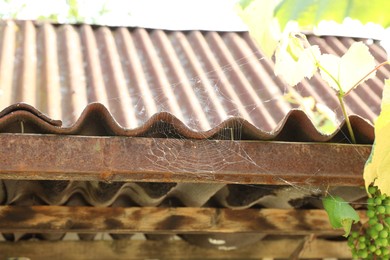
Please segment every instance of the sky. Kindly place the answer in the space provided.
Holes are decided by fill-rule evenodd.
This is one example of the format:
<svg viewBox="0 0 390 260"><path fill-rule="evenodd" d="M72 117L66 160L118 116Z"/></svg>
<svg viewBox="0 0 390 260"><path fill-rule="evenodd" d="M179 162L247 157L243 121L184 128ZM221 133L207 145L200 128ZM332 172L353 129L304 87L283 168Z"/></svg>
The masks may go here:
<svg viewBox="0 0 390 260"><path fill-rule="evenodd" d="M174 30L192 30L196 29L203 30L232 31L244 31L248 29L235 12L235 5L238 0L125 0L78 0L80 12L82 16L90 17L97 16L103 5L105 5L108 12L101 16L96 20L101 24L115 26L137 26L141 27ZM0 0L0 9L5 13L17 13L19 19L27 19L34 20L41 15L49 15L53 13L59 13L59 22L66 22L67 7L66 0ZM377 25L369 25L363 26L357 21L347 20L343 26L330 22L322 23L315 32L320 35L339 35L371 38L381 40L385 34L382 27ZM92 19L86 21L92 23Z"/></svg>
<svg viewBox="0 0 390 260"><path fill-rule="evenodd" d="M234 7L237 0L131 0L127 1L119 0L79 0L80 6L80 14L91 17L98 13L101 7L106 3L106 7L109 12L99 18L99 23L115 26L135 26L176 30L186 30L197 29L210 30L237 31L246 30L245 26L235 12ZM41 15L48 15L51 13L60 13L60 23L66 16L67 9L65 0L12 0L10 4L6 4L5 1L0 1L0 10L8 10L12 13L18 11L18 18L27 19L34 19ZM25 4L24 8L20 7Z"/></svg>

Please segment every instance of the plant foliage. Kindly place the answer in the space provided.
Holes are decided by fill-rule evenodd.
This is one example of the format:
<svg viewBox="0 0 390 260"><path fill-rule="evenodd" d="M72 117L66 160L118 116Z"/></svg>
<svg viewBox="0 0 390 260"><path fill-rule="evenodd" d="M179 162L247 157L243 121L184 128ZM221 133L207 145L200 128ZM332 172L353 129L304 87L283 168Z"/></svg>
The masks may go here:
<svg viewBox="0 0 390 260"><path fill-rule="evenodd" d="M390 8L390 0L373 0L369 1L353 0L274 0L246 0L239 3L239 14L249 27L249 31L255 40L270 58L275 52L275 74L282 76L289 85L294 86L305 78L310 78L319 69L321 77L335 90L353 143L355 143L353 131L344 104L343 98L358 85L369 78L374 77L379 67L389 63L389 61L376 66L374 57L370 53L368 47L362 42L354 43L342 57L338 57L332 54L321 54L318 46L311 46L304 35L299 33L299 30L311 30L322 21L329 20L341 23L347 17L358 20L363 24L371 22L381 25L385 28L390 27L390 17L387 12ZM375 124L375 143L371 154L365 166L364 177L369 197L367 214L370 220L360 229L360 233L354 232L349 239L352 252L354 257L368 259L389 259L390 254L389 250L390 202L389 196L390 192L390 80L386 80L382 100L382 110ZM340 197L327 196L323 200L323 205L328 214L330 222L334 228L344 228L345 236L349 235L353 223L359 221L359 217L354 209Z"/></svg>
<svg viewBox="0 0 390 260"><path fill-rule="evenodd" d="M364 24L371 22L374 23L379 24L386 28L390 26L390 17L388 14L388 10L390 10L390 1L386 0L372 0L370 1L354 0L282 0L275 9L275 16L278 20L283 30L289 21L297 21L300 27L304 29L310 30L320 22L323 21L334 21L340 23L347 17L358 20Z"/></svg>
<svg viewBox="0 0 390 260"><path fill-rule="evenodd" d="M345 232L344 236L348 236L350 232L352 224L358 222L360 219L358 215L354 209L350 206L348 202L347 202L340 197L336 196L337 197L328 196L323 199L323 204L325 209L328 213L329 219L332 227L337 228L343 228Z"/></svg>
<svg viewBox="0 0 390 260"><path fill-rule="evenodd" d="M372 183L379 188L382 193L390 196L390 80L385 80L385 85L383 93L382 100L381 112L377 119L375 123L375 141L370 158L367 162L365 167L364 174L365 183L367 187Z"/></svg>

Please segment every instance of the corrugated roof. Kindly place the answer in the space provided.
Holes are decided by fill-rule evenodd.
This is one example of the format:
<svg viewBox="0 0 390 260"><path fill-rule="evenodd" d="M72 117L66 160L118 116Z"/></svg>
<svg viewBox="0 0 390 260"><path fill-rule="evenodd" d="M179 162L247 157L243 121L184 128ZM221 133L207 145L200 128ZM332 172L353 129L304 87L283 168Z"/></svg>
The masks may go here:
<svg viewBox="0 0 390 260"><path fill-rule="evenodd" d="M30 105L23 103L17 103L6 108L0 112L0 132L5 133L29 133L75 135L100 136L158 137L173 138L200 139L241 140L266 140L300 142L319 142L350 143L349 139L347 135L348 130L345 124L341 124L337 130L333 134L325 135L318 131L306 114L299 110L291 110L279 123L278 127L275 127L272 132L267 132L259 128L240 117L230 117L207 131L196 131L192 128L190 128L172 114L165 112L160 112L155 114L140 126L132 129L127 129L120 126L115 120L111 113L100 103L92 103L87 106L76 122L68 127L63 126L61 121L52 119ZM356 115L349 116L349 118L359 144L372 144L374 140L374 128L368 121Z"/></svg>
<svg viewBox="0 0 390 260"><path fill-rule="evenodd" d="M46 23L40 24L28 21L8 21L0 23L1 54L0 59L0 71L1 107L4 108L17 102L26 102L54 119L62 120L65 127L74 124L86 106L93 101L104 104L121 126L132 129L140 126L157 112L169 112L194 130L209 130L231 116L240 116L257 127L266 131L272 131L294 106L284 98L288 91L286 84L274 75L272 61L265 59L246 32L221 32L148 30L141 28L122 28L94 27L87 25L54 25ZM389 75L388 68L381 68L377 77L355 90L346 100L349 113L359 115L371 121L378 115L383 79ZM304 96L311 95L334 110L341 122L341 114L335 93L316 76L294 88ZM324 37L308 36L311 42L319 45L322 50L340 55L357 39L337 37ZM379 62L386 60L385 52L375 43L371 43L370 50Z"/></svg>
<svg viewBox="0 0 390 260"><path fill-rule="evenodd" d="M27 133L105 136L162 137L206 139L226 139L347 142L344 125L332 136L321 135L301 111L291 110L295 106L284 99L290 88L273 74L273 63L265 58L246 32L163 31L138 28L121 28L95 27L87 25L56 25L26 21L8 21L0 23L0 103L3 110L0 114L0 133ZM69 181L30 181L2 180L0 187L0 204L5 205L32 205L36 204L112 206L186 206L201 207L205 206L234 208L263 207L285 208L318 207L319 190L315 187L278 186L193 183L112 183ZM374 133L370 124L379 112L383 78L389 76L388 68L381 68L376 78L367 82L353 92L346 101L349 112L356 115L351 117L359 143L373 143ZM298 85L295 89L304 96L311 95L334 110L341 121L341 113L335 93L316 76ZM310 41L317 44L325 51L341 55L357 39L337 37L323 37L309 36ZM184 239L195 244L210 244L210 236L194 235L182 235ZM358 187L352 187L348 192L348 201L359 201L366 193ZM385 60L385 52L374 42L368 46L379 63ZM246 234L246 238L238 235L231 246L254 236ZM345 193L346 187L337 187L331 190L332 194ZM61 239L64 234L44 235L44 239ZM253 241L264 238L260 233ZM11 241L15 236L4 234ZM28 104L14 104L22 101ZM225 234L222 239L230 238Z"/></svg>

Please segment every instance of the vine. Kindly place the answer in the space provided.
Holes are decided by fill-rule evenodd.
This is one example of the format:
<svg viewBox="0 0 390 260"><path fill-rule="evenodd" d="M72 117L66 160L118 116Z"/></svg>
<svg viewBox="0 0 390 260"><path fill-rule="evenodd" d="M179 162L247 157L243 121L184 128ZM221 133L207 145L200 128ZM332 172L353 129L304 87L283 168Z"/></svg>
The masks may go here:
<svg viewBox="0 0 390 260"><path fill-rule="evenodd" d="M318 70L322 78L329 86L335 90L349 133L351 143L356 144L356 139L344 103L344 98L359 85L369 78L375 77L376 71L381 67L390 63L387 61L376 66L375 60L364 43L354 42L341 58L331 54L321 54L319 47L309 43L304 34L298 32L302 25L312 27L320 22L319 18L340 21L340 17L334 13L342 13L343 1L327 1L327 5L322 5L317 1L289 0L276 1L254 0L244 0L238 7L238 12L248 27L251 34L270 58L275 53L275 74L281 76L290 86L294 86L306 78L311 78ZM390 236L389 232L390 220L390 169L390 80L385 80L382 101L382 110L375 123L375 141L370 157L367 161L363 174L368 195L367 206L367 215L369 219L366 223L362 223L359 230L350 232L353 224L359 222L359 216L349 203L338 197L334 197L328 194L323 200L324 207L328 214L330 222L334 228L343 228L354 258L373 259L390 259ZM352 17L367 23L369 14L373 15L372 21L381 23L386 27L390 25L390 20L381 18L384 14L384 5L389 5L389 1L377 1L369 11L362 1L354 1L353 7L345 9L344 16L351 12Z"/></svg>
<svg viewBox="0 0 390 260"><path fill-rule="evenodd" d="M348 245L351 249L353 258L374 259L384 259L382 260L390 259L390 251L389 247L390 243L389 229L390 225L390 197L383 194L374 186L370 186L367 191L371 197L367 199L367 216L370 220L361 227L358 231L353 231L348 239Z"/></svg>

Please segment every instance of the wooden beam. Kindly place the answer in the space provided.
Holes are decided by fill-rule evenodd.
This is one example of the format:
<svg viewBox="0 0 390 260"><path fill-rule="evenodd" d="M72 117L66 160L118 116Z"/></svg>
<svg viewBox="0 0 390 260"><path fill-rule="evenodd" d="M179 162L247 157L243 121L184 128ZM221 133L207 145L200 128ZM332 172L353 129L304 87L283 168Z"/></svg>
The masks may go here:
<svg viewBox="0 0 390 260"><path fill-rule="evenodd" d="M146 182L187 182L261 184L287 184L291 183L303 185L364 186L362 175L365 162L370 154L371 146L367 145L268 142L262 141L202 140L190 140L159 138L99 137L49 135L8 134L1 134L0 139L0 179L61 180L129 181Z"/></svg>
<svg viewBox="0 0 390 260"><path fill-rule="evenodd" d="M33 206L29 207L15 206L0 206L0 232L5 233L19 232L24 233L50 233L66 232L89 233L103 232L116 233L159 233L179 234L190 233L256 233L302 235L314 234L321 235L341 235L344 231L333 229L330 224L325 210L248 209L240 210L208 208L193 208L189 207L175 208L147 207L117 208L89 207L45 206ZM365 218L362 211L360 217Z"/></svg>
<svg viewBox="0 0 390 260"><path fill-rule="evenodd" d="M95 259L93 260L106 259L188 259L256 259L268 257L273 258L288 258L299 244L301 239L289 239L262 241L249 246L228 251L198 247L179 240L167 241L118 240L112 241L60 241L56 242L42 241L0 242L0 259L6 259L12 257L26 257L30 259L39 259L43 260L60 259L64 260L83 259ZM306 248L300 254L299 259L338 258L351 259L351 254L346 242L338 242L322 240L317 239L310 242Z"/></svg>

